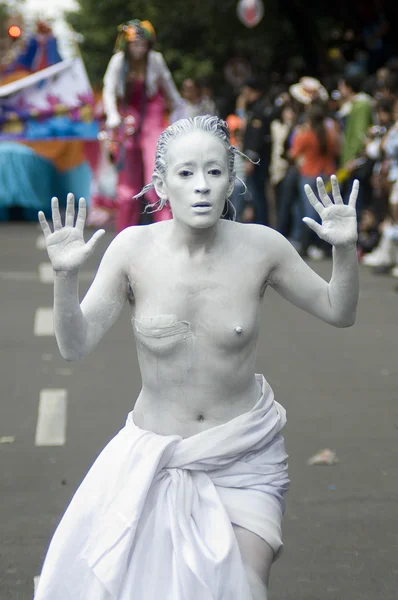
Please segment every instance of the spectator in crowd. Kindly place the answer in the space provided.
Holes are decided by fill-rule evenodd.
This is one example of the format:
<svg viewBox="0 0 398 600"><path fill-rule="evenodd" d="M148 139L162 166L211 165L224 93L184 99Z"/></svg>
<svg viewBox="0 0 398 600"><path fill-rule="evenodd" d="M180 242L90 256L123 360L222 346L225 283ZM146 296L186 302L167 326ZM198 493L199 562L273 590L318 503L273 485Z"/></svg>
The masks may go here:
<svg viewBox="0 0 398 600"><path fill-rule="evenodd" d="M381 235L379 244L372 253L368 254L363 260L363 264L375 268L377 272L387 272L391 270L393 276L398 277L398 271L397 267L398 261L398 249L397 245L398 241L398 97L393 106L393 117L395 121L394 125L388 130L380 144L380 151L385 160L385 167L386 174L385 181L388 197L387 212L386 217L380 227Z"/></svg>
<svg viewBox="0 0 398 600"><path fill-rule="evenodd" d="M363 148L363 141L365 135L372 123L372 105L371 98L366 94L362 93L362 89L363 77L359 75L342 77L339 83L339 90L343 101L343 105L340 111L344 129L344 138L341 156L341 164L346 165L352 161L360 155Z"/></svg>
<svg viewBox="0 0 398 600"><path fill-rule="evenodd" d="M243 143L243 152L254 162L258 161L257 165L247 160L246 167L247 185L252 197L255 214L255 219L258 224L269 225L268 204L266 194L266 186L268 179L271 154L271 137L270 124L278 112L270 104L265 94L265 84L258 76L251 76L245 83L242 90L241 98L245 110L246 126Z"/></svg>
<svg viewBox="0 0 398 600"><path fill-rule="evenodd" d="M219 115L219 111L217 107L217 103L215 99L214 100L213 88L210 77L198 77L197 81L201 91L201 95L202 99L205 104L209 109L209 114L217 116Z"/></svg>
<svg viewBox="0 0 398 600"><path fill-rule="evenodd" d="M356 177L360 180L362 187L362 209L369 208L373 206L380 217L384 217L387 212L387 208L389 191L388 175L389 167L389 162L383 159L381 148L382 142L386 134L393 124L393 103L391 99L382 97L376 102L374 110L376 125L370 127L364 140L364 157L363 164L355 170Z"/></svg>
<svg viewBox="0 0 398 600"><path fill-rule="evenodd" d="M181 91L183 99L183 104L179 113L174 115L174 118L192 118L198 116L202 116L207 114L212 115L216 115L217 111L214 101L210 97L203 94L202 89L198 80L194 78L187 78L183 80Z"/></svg>
<svg viewBox="0 0 398 600"><path fill-rule="evenodd" d="M389 99L394 102L398 95L398 66L396 70L389 70L383 81L381 85L380 92L381 96Z"/></svg>
<svg viewBox="0 0 398 600"><path fill-rule="evenodd" d="M282 106L280 119L275 119L271 124L271 135L272 147L270 171L270 180L275 192L277 220L276 229L291 241L294 246L299 250L303 226L302 222L303 214L298 185L299 174L295 164L288 158L286 149L290 147L292 135L296 124L298 115L293 104L289 102Z"/></svg>
<svg viewBox="0 0 398 600"><path fill-rule="evenodd" d="M323 105L328 98L327 90L317 78L305 76L295 83L291 83L289 90L289 103L294 113L294 121L285 140L283 157L288 161L288 167L285 176L278 187L277 210L277 229L288 238L297 250L301 252L303 227L302 219L304 215L304 210L300 188L300 174L297 163L291 156L291 149L295 135L307 118L307 112L314 103L319 102Z"/></svg>
<svg viewBox="0 0 398 600"><path fill-rule="evenodd" d="M328 99L328 92L318 79L306 76L300 79L299 82L290 86L289 92L294 99L301 104L309 107L314 101L319 99L325 103Z"/></svg>
<svg viewBox="0 0 398 600"><path fill-rule="evenodd" d="M380 238L379 223L375 211L371 209L364 209L362 212L359 224L358 241L358 258L361 260L365 254L372 252L378 245Z"/></svg>
<svg viewBox="0 0 398 600"><path fill-rule="evenodd" d="M374 111L376 116L376 123L380 128L384 128L385 132L393 125L394 121L393 115L394 101L392 98L380 98L376 103Z"/></svg>
<svg viewBox="0 0 398 600"><path fill-rule="evenodd" d="M316 220L320 218L308 200L304 190L306 184L316 186L316 177L329 178L336 170L336 163L339 151L339 141L334 128L328 127L325 122L326 110L318 104L313 104L309 109L304 123L294 136L293 145L290 151L290 157L295 160L300 174L300 192L305 216L310 217ZM301 253L304 255L308 254L311 258L319 259L324 256L324 246L321 241L317 240L310 229L303 229Z"/></svg>
<svg viewBox="0 0 398 600"><path fill-rule="evenodd" d="M353 179L358 177L355 170L358 165L357 160L363 152L365 136L373 121L372 110L372 99L369 95L362 92L363 76L359 74L342 77L339 83L339 89L343 102L339 115L342 121L344 133L343 144L340 159L341 165L352 174L347 180L342 193L347 193L351 186ZM364 204L362 187L358 198L357 207L358 212L360 212Z"/></svg>

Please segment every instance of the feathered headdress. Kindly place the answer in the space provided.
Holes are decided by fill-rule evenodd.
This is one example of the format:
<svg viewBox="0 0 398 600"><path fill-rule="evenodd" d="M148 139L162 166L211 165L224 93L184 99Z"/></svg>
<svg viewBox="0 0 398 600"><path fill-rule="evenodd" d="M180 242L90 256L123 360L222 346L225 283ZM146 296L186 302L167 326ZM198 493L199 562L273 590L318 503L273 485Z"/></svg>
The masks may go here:
<svg viewBox="0 0 398 600"><path fill-rule="evenodd" d="M118 31L118 36L115 45L115 51L125 51L127 44L139 39L148 41L151 47L154 43L156 38L155 29L149 21L141 21L136 19L120 24L117 29Z"/></svg>

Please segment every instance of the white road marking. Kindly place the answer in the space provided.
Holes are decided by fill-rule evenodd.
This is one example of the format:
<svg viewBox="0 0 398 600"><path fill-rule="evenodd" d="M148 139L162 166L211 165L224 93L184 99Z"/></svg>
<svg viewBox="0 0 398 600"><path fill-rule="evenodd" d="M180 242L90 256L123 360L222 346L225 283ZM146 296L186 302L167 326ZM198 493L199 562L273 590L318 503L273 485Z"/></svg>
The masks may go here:
<svg viewBox="0 0 398 600"><path fill-rule="evenodd" d="M56 368L54 373L65 376L69 376L73 374L73 369L71 368Z"/></svg>
<svg viewBox="0 0 398 600"><path fill-rule="evenodd" d="M38 576L34 577L34 594L36 594L37 588L39 583L40 577L41 576Z"/></svg>
<svg viewBox="0 0 398 600"><path fill-rule="evenodd" d="M35 446L60 446L65 444L66 438L67 397L67 389L43 389L40 393L40 397L35 442Z"/></svg>
<svg viewBox="0 0 398 600"><path fill-rule="evenodd" d="M5 280L21 282L28 281L34 281L38 279L37 273L32 272L12 271L6 272L8 271L0 271L0 279Z"/></svg>
<svg viewBox="0 0 398 600"><path fill-rule="evenodd" d="M41 249L45 249L46 247L46 245L44 235L41 235L37 238L36 243L36 248Z"/></svg>
<svg viewBox="0 0 398 600"><path fill-rule="evenodd" d="M53 283L53 270L52 266L50 262L45 262L47 263L40 263L39 266L39 278L40 282L45 283Z"/></svg>
<svg viewBox="0 0 398 600"><path fill-rule="evenodd" d="M36 309L34 324L34 334L37 336L54 336L53 313L53 308L41 308Z"/></svg>
<svg viewBox="0 0 398 600"><path fill-rule="evenodd" d="M0 271L0 280L6 280L11 281L22 282L39 281L41 276L37 272L23 271ZM79 281L92 281L96 273L95 271L84 271L79 273ZM51 278L51 282L53 281Z"/></svg>

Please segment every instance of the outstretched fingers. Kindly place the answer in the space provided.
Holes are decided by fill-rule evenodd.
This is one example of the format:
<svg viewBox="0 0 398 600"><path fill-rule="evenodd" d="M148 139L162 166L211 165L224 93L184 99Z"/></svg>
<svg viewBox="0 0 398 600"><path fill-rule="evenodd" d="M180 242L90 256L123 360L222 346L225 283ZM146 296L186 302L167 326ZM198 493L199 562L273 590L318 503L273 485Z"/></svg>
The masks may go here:
<svg viewBox="0 0 398 600"><path fill-rule="evenodd" d="M354 208L356 207L356 204L359 191L359 182L356 178L354 181L348 203L348 205Z"/></svg>
<svg viewBox="0 0 398 600"><path fill-rule="evenodd" d="M84 198L80 198L79 201L78 213L76 221L76 228L83 232L84 228L86 219L86 202Z"/></svg>
<svg viewBox="0 0 398 600"><path fill-rule="evenodd" d="M43 232L45 239L52 233L44 214L42 211L39 211L38 216L39 223Z"/></svg>
<svg viewBox="0 0 398 600"><path fill-rule="evenodd" d="M318 200L310 185L306 184L305 183L304 189L308 199L310 203L313 207L318 213L319 215L322 211L323 207L322 203Z"/></svg>
<svg viewBox="0 0 398 600"><path fill-rule="evenodd" d="M322 226L314 220L308 217L304 217L302 220L308 226L321 238Z"/></svg>
<svg viewBox="0 0 398 600"><path fill-rule="evenodd" d="M90 239L86 244L86 251L89 256L93 251L97 243L101 237L105 234L105 230L103 229L99 229L101 230L96 231Z"/></svg>
<svg viewBox="0 0 398 600"><path fill-rule="evenodd" d="M54 231L62 228L62 224L61 217L59 209L59 204L58 199L57 197L53 197L51 201L52 213L52 218L54 229Z"/></svg>
<svg viewBox="0 0 398 600"><path fill-rule="evenodd" d="M344 204L343 198L342 198L340 189L337 178L334 174L331 177L331 182L333 199L335 204Z"/></svg>
<svg viewBox="0 0 398 600"><path fill-rule="evenodd" d="M67 204L66 209L65 226L68 227L73 227L74 223L75 209L75 199L73 194L70 192L67 196Z"/></svg>
<svg viewBox="0 0 398 600"><path fill-rule="evenodd" d="M317 177L316 184L317 182L317 188L320 199L324 207L332 206L332 202L328 195L322 178L321 177Z"/></svg>

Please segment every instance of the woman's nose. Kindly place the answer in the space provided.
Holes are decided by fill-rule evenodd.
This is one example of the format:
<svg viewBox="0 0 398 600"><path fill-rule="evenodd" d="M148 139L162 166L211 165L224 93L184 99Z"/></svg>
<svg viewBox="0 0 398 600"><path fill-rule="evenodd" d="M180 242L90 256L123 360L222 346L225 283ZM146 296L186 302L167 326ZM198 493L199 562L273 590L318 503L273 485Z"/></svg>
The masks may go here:
<svg viewBox="0 0 398 600"><path fill-rule="evenodd" d="M195 193L204 194L206 194L210 192L210 188L208 183L203 175L198 175L197 180L195 183Z"/></svg>

